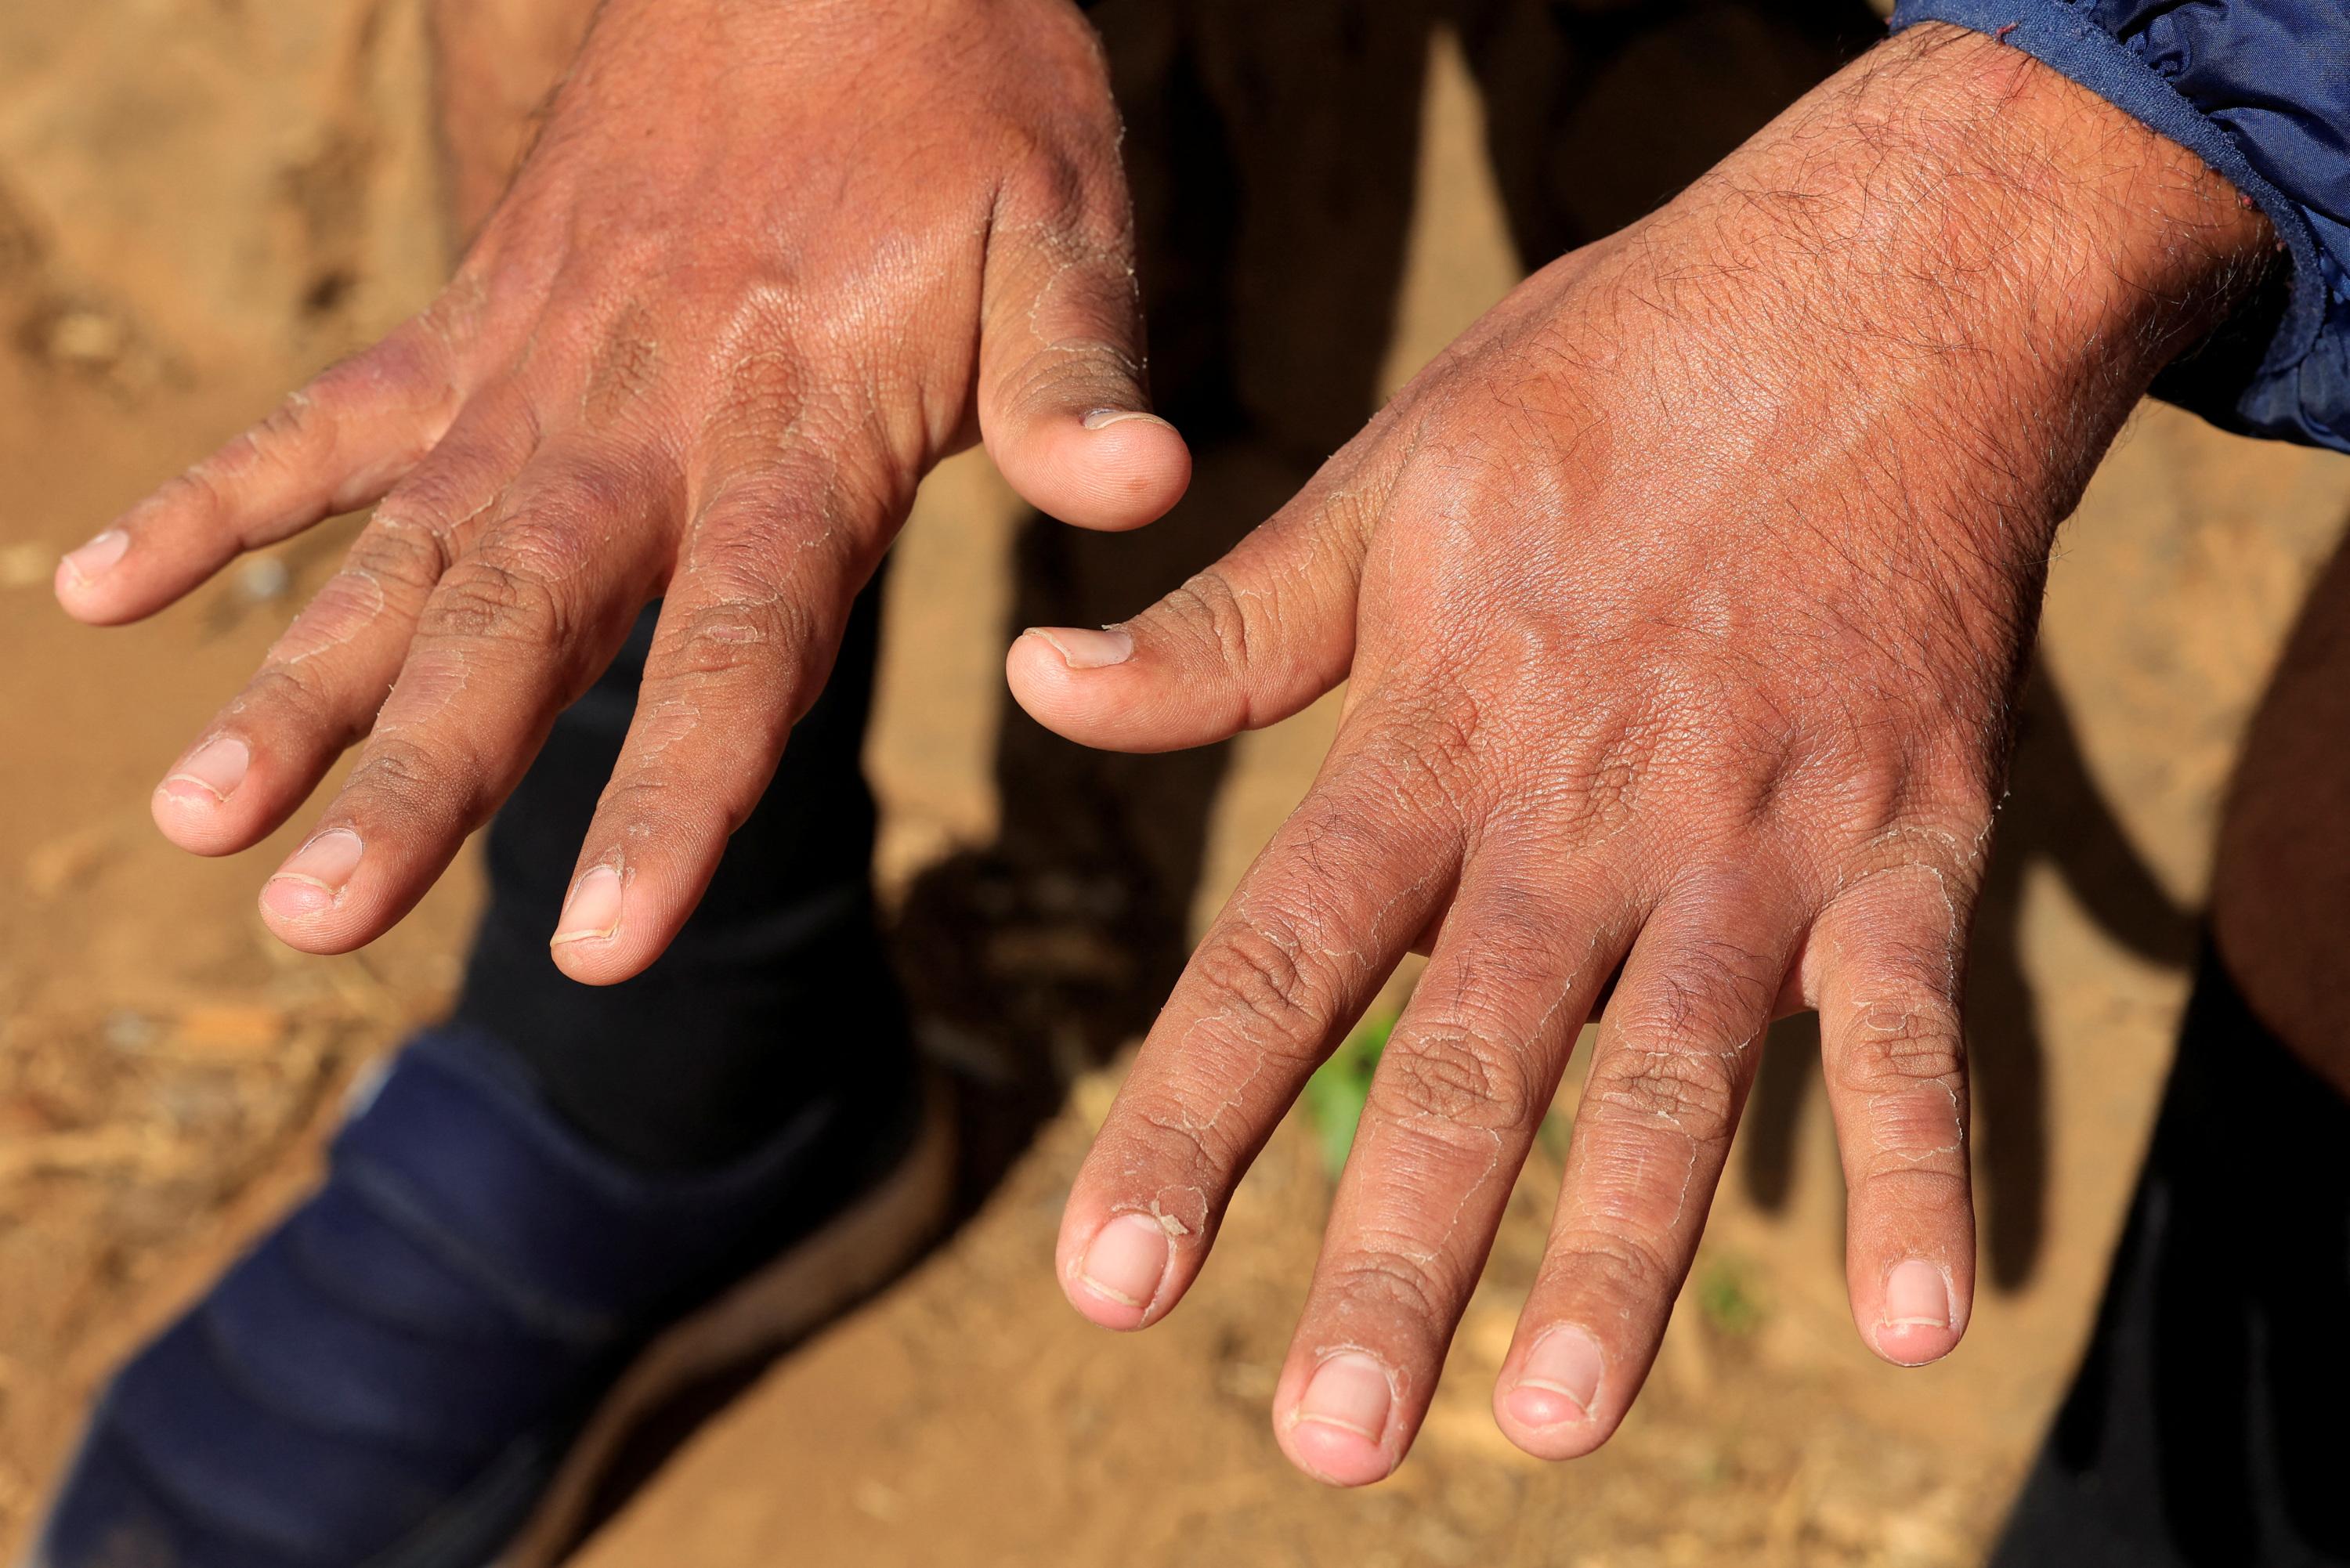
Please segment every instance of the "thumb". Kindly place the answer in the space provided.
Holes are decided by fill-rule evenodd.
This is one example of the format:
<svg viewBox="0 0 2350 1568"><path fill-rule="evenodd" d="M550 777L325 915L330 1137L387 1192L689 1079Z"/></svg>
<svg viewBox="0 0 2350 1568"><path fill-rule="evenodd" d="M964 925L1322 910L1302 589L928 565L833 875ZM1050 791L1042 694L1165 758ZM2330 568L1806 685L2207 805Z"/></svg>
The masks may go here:
<svg viewBox="0 0 2350 1568"><path fill-rule="evenodd" d="M1111 187L1069 202L1065 194L1046 218L997 227L989 253L979 368L978 409L983 441L1002 474L1023 498L1046 514L1088 529L1125 530L1153 522L1176 504L1190 482L1191 453L1174 427L1152 412L1145 383L1143 327L1122 184L1107 173L1097 182ZM1115 213L1115 223L1087 217Z"/></svg>
<svg viewBox="0 0 2350 1568"><path fill-rule="evenodd" d="M1355 497L1333 491L1299 497L1215 564L1131 620L1104 628L1035 628L1016 639L1007 657L1007 679L1016 701L1035 720L1066 738L1107 751L1158 752L1203 744L1278 722L1304 709L1347 677L1355 649L1357 604L1368 524Z"/></svg>

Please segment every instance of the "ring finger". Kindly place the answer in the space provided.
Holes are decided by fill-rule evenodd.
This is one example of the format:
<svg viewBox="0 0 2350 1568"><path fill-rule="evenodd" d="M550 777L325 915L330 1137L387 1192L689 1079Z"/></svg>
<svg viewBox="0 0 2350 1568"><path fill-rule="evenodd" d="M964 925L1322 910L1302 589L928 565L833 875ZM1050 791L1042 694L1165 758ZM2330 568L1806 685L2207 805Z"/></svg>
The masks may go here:
<svg viewBox="0 0 2350 1568"><path fill-rule="evenodd" d="M1513 1441L1539 1457L1564 1459L1602 1444L1627 1413L1648 1370L1696 1247L1754 1066L1754 1047L1767 1025L1798 934L1792 898L1779 887L1743 872L1721 874L1670 893L1647 922L1606 1010L1577 1116L1548 1251L1496 1385L1495 1418Z"/></svg>

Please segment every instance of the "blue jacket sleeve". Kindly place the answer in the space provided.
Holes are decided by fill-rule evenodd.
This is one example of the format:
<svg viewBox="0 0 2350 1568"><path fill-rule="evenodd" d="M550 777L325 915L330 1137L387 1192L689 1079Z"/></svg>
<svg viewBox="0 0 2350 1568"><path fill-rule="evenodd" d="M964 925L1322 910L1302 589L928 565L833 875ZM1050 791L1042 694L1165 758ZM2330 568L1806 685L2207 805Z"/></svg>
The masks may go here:
<svg viewBox="0 0 2350 1568"><path fill-rule="evenodd" d="M2350 0L1899 0L1891 26L1940 20L1987 33L2027 52L2193 152L2263 209L2290 255L2291 275L2282 294L2251 306L2212 340L2173 364L2156 383L2156 393L2226 428L2350 452Z"/></svg>

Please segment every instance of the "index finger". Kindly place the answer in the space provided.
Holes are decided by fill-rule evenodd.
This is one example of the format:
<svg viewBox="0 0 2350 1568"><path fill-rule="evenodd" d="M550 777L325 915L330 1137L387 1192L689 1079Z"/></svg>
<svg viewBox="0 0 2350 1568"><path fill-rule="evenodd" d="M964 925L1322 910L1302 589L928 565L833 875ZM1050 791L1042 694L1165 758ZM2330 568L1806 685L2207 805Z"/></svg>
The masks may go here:
<svg viewBox="0 0 2350 1568"><path fill-rule="evenodd" d="M328 517L379 502L448 431L459 403L447 347L420 318L400 328L378 346L327 369L264 420L154 493L58 563L54 588L62 606L79 620L107 626L140 618L178 599L241 553L282 540Z"/></svg>

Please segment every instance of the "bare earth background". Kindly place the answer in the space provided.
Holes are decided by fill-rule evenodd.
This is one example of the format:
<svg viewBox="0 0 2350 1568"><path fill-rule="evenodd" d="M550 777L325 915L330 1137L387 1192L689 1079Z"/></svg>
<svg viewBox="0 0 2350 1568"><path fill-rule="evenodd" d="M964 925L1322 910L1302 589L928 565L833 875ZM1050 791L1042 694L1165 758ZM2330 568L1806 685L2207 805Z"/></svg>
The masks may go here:
<svg viewBox="0 0 2350 1568"><path fill-rule="evenodd" d="M1287 1127L1243 1191L1202 1286L1162 1331L1120 1339L1087 1328L1058 1301L1048 1257L1061 1193L1113 1081L1095 1073L976 1220L912 1277L770 1374L697 1438L586 1553L596 1566L787 1563L1939 1564L1976 1561L2070 1371L2140 1151L2178 1002L2216 802L2240 725L2306 578L2350 514L2350 463L2221 437L2168 410L2145 413L2067 532L1976 970L1993 1288L1960 1353L1937 1369L1897 1373L1864 1355L1841 1304L1838 1177L1798 1028L1783 1035L1651 1392L1611 1449L1570 1469L1543 1468L1501 1440L1486 1412L1491 1379L1540 1244L1557 1165L1543 1152L1527 1173L1417 1454L1394 1481L1356 1496L1321 1490L1279 1462L1264 1411L1327 1199L1310 1139ZM0 8L0 1559L12 1557L103 1370L299 1187L348 1072L446 1000L476 892L470 865L383 942L336 961L294 956L265 938L250 899L285 841L222 863L172 852L148 825L148 789L335 558L348 524L287 545L143 628L103 635L68 624L46 591L56 555L311 371L429 298L440 267L414 0L88 0ZM990 772L1014 509L983 464L964 459L934 479L900 551L873 764L886 800L885 888L994 829ZM1410 269L1390 360L1393 385L1513 281L1466 75L1444 46L1432 57ZM1330 729L1328 704L1244 743L1218 808L1200 910L1211 909L1300 791Z"/></svg>

